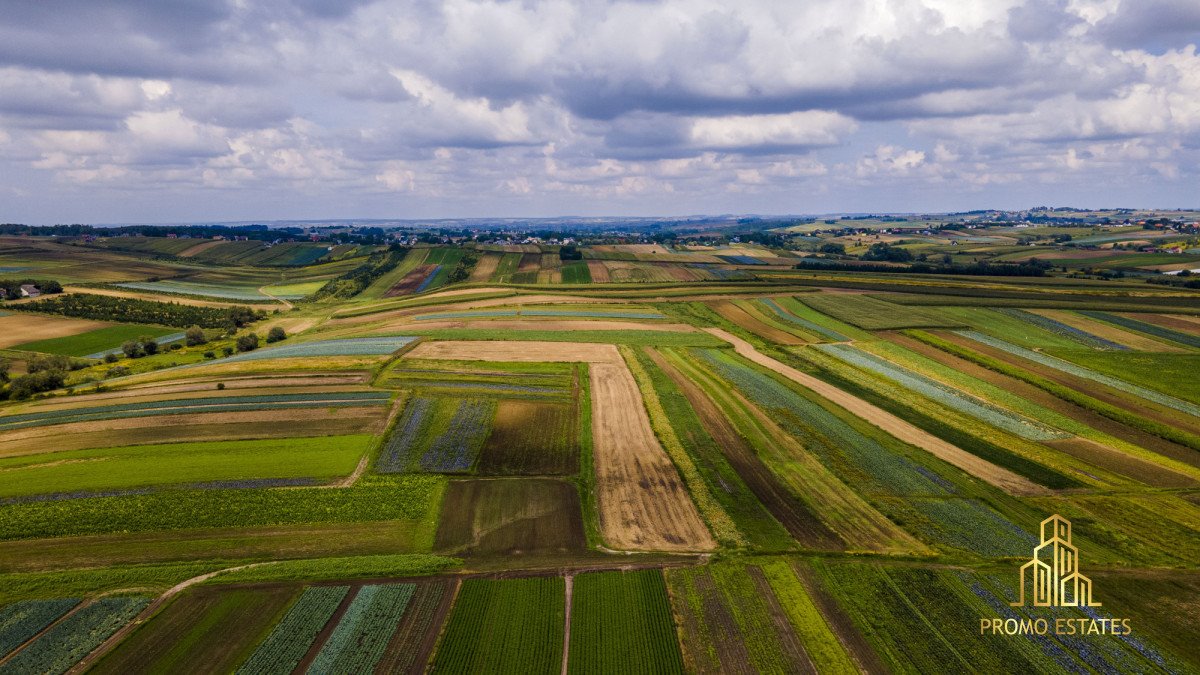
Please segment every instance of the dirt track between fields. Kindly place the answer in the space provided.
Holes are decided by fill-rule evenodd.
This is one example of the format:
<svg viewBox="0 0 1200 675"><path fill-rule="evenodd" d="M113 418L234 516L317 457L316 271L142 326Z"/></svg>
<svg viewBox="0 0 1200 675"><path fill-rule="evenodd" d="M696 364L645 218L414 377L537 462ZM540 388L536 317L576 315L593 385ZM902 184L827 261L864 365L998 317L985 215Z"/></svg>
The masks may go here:
<svg viewBox="0 0 1200 675"><path fill-rule="evenodd" d="M655 436L634 378L614 345L590 343L479 341L442 341L421 343L405 358L459 360L541 362L589 362L595 463L600 524L607 542L612 547L627 550L693 551L714 549L715 544L673 465Z"/></svg>
<svg viewBox="0 0 1200 675"><path fill-rule="evenodd" d="M1015 495L1050 495L1050 490L1008 470L990 463L832 385L780 362L759 352L749 343L719 328L707 328L704 330L732 344L739 355L786 377L811 390L866 421L905 442L922 449L984 481Z"/></svg>

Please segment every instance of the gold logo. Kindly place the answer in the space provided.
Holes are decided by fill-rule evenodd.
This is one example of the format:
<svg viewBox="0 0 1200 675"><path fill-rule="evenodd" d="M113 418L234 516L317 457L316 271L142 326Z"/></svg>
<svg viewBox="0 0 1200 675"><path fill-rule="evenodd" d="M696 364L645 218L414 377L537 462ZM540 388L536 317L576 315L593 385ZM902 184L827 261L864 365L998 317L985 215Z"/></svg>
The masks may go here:
<svg viewBox="0 0 1200 675"><path fill-rule="evenodd" d="M1032 558L1020 568L1020 600L1010 605L1023 607L1026 603L1026 590L1029 583L1033 605L1040 607L1098 607L1100 603L1092 601L1092 581L1079 572L1079 556L1077 548L1072 544L1071 522L1065 518L1056 514L1041 522L1041 543L1034 549Z"/></svg>

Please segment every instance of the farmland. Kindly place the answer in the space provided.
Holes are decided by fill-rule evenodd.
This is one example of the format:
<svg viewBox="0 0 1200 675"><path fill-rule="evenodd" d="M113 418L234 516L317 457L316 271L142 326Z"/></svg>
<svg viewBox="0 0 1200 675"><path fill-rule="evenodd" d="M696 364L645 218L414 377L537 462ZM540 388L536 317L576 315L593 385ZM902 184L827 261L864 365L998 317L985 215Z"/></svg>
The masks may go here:
<svg viewBox="0 0 1200 675"><path fill-rule="evenodd" d="M16 275L62 277L78 287L12 303L0 317L0 392L0 573L0 672L408 672L1192 672L1200 668L1194 647L1200 601L1200 293L1136 277L1086 278L1085 267L1132 270L1155 261L1135 251L1014 243L1058 233L995 226L969 234L884 232L887 222L844 219L879 232L882 241L966 266L978 261L1053 260L1046 277L863 269L815 249L826 242L865 252L872 243L798 224L789 245L678 240L565 244L427 237L394 244L112 237L71 244L22 236L0 259ZM1070 519L1080 562L1100 607L1015 607L1019 569L1038 544L1039 524L1053 513ZM1131 618L1132 635L981 636L979 618ZM164 343L155 355L126 355L121 344L148 336ZM50 380L42 390L16 388L21 378ZM1123 234L1076 227L1080 239Z"/></svg>

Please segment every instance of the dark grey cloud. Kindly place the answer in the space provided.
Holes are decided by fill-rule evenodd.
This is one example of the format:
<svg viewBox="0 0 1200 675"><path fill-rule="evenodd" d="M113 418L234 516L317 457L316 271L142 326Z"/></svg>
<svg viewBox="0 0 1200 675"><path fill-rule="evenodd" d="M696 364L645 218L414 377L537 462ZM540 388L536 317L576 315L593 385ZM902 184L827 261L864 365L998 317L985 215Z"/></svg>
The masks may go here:
<svg viewBox="0 0 1200 675"><path fill-rule="evenodd" d="M1157 50L1195 44L1200 40L1200 4L1194 0L1123 0L1115 12L1096 24L1096 32L1106 43L1124 48L1142 47Z"/></svg>

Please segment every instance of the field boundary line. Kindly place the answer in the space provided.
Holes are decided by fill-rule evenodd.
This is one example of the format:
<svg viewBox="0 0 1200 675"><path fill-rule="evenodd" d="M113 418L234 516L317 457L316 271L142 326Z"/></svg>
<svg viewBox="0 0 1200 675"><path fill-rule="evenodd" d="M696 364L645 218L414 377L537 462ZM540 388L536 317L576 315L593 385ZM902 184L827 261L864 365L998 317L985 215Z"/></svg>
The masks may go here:
<svg viewBox="0 0 1200 675"><path fill-rule="evenodd" d="M157 613L166 602L186 589L226 572L238 571L270 563L265 562L242 565L213 571L180 582L170 588L155 599L135 617L119 629L67 671L67 675L74 675L87 671L128 636Z"/></svg>
<svg viewBox="0 0 1200 675"><path fill-rule="evenodd" d="M568 669L569 648L571 633L571 623L573 596L573 580L575 575L571 573L564 574L565 586L564 627L563 649L561 671L561 675L567 675Z"/></svg>
<svg viewBox="0 0 1200 675"><path fill-rule="evenodd" d="M705 331L731 344L739 355L801 385L900 440L921 449L1010 494L1025 496L1042 496L1054 493L1050 490L1006 469L991 463L923 430L916 426L822 380L802 372L760 352L749 343L719 328L708 327Z"/></svg>

